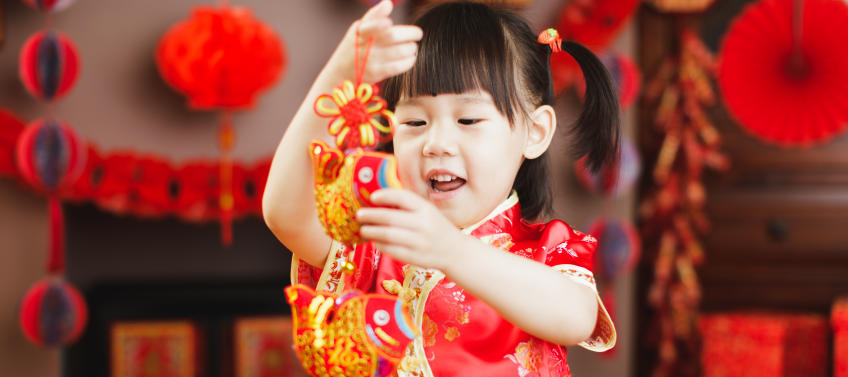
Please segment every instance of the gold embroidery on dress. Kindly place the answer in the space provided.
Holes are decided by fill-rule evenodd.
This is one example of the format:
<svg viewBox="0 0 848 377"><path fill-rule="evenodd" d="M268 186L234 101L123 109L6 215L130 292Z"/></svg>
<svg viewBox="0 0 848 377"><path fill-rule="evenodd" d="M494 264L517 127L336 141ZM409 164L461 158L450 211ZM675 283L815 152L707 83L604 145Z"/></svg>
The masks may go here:
<svg viewBox="0 0 848 377"><path fill-rule="evenodd" d="M404 268L404 281L402 289L407 289L416 293L413 302L409 304L410 312L416 328L423 329L425 303L428 297L433 288L445 277L440 271L433 269L425 269L407 265ZM419 335L413 340L413 346L406 349L406 355L402 360L397 370L398 377L432 377L433 375L426 357L424 347L424 337Z"/></svg>
<svg viewBox="0 0 848 377"><path fill-rule="evenodd" d="M514 354L507 355L505 356L517 365L519 377L523 377L531 373L538 371L542 363L542 355L541 342L535 338L531 338L526 342L522 342L517 345Z"/></svg>
<svg viewBox="0 0 848 377"><path fill-rule="evenodd" d="M316 290L340 294L344 289L343 270L348 261L345 255L346 247L341 243L334 240L331 244L329 253L323 270L316 288Z"/></svg>

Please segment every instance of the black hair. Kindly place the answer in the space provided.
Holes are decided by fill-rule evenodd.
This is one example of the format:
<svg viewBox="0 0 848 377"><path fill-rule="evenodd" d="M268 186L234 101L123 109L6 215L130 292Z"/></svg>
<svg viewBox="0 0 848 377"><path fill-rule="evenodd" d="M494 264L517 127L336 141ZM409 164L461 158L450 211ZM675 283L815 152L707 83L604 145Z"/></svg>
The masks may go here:
<svg viewBox="0 0 848 377"><path fill-rule="evenodd" d="M524 116L537 107L543 105L553 105L555 100L550 68L550 46L536 42L536 35L522 18L505 10L491 8L484 4L468 2L453 2L437 5L425 13L414 23L423 29L416 62L411 70L386 80L383 87L384 96L390 109L394 109L400 98L449 93L458 94L477 89L489 91L497 108L513 125L517 116ZM574 57L582 69L587 82L584 109L571 130L575 134L573 150L575 158L588 153L587 166L594 171L613 160L618 146L618 103L609 74L598 58L589 50L576 42L564 42L561 47ZM531 220L550 210L552 201L546 152L536 159L524 159L513 184L521 202L522 217Z"/></svg>

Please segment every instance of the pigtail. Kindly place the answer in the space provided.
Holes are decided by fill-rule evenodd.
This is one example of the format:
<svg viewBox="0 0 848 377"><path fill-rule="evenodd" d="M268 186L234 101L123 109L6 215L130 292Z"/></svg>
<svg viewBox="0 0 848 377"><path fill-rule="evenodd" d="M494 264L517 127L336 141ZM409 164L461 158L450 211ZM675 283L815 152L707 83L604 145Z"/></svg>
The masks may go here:
<svg viewBox="0 0 848 377"><path fill-rule="evenodd" d="M576 61L582 70L586 84L583 111L572 128L575 135L575 150L579 156L588 155L586 165L591 171L596 172L603 166L616 161L619 142L619 106L617 96L610 76L606 68L593 52L578 43L570 41L564 41L561 45L563 50L571 55Z"/></svg>

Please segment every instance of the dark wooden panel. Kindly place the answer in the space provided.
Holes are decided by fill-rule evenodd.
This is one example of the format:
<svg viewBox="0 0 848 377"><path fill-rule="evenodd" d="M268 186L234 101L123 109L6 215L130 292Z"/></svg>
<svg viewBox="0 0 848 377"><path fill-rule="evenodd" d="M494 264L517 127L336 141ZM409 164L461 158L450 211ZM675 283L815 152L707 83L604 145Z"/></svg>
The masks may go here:
<svg viewBox="0 0 848 377"><path fill-rule="evenodd" d="M779 262L769 263L760 261L755 263L715 261L711 261L701 274L701 281L704 288L703 294L702 311L717 311L763 309L794 312L799 311L808 311L823 314L829 311L834 297L848 292L848 265L833 263L789 263Z"/></svg>
<svg viewBox="0 0 848 377"><path fill-rule="evenodd" d="M848 278L848 188L829 186L816 188L803 188L797 187L781 188L767 187L723 190L711 193L707 213L712 222L712 228L703 241L710 261L783 261L788 262L845 263Z"/></svg>

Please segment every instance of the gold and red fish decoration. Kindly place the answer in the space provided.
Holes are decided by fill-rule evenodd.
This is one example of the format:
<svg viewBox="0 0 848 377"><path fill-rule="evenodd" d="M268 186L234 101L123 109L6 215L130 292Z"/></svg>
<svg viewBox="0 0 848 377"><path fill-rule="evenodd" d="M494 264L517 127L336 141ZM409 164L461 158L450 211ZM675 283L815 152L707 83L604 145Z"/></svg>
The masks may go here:
<svg viewBox="0 0 848 377"><path fill-rule="evenodd" d="M294 346L299 359L307 372L314 377L385 377L393 375L396 366L405 355L407 348L418 334L408 314L407 304L402 298L384 294L364 294L358 291L350 291L338 296L322 292L317 292L303 285L294 285L286 288L287 299L292 308Z"/></svg>
<svg viewBox="0 0 848 377"><path fill-rule="evenodd" d="M314 140L310 145L310 153L313 163L315 179L315 191L316 207L319 219L330 237L349 246L362 242L359 232L360 225L355 219L356 210L364 206L373 206L370 197L373 192L383 188L401 188L394 156L386 153L365 150L358 148L348 155L344 155L340 149L331 147L319 140Z"/></svg>

